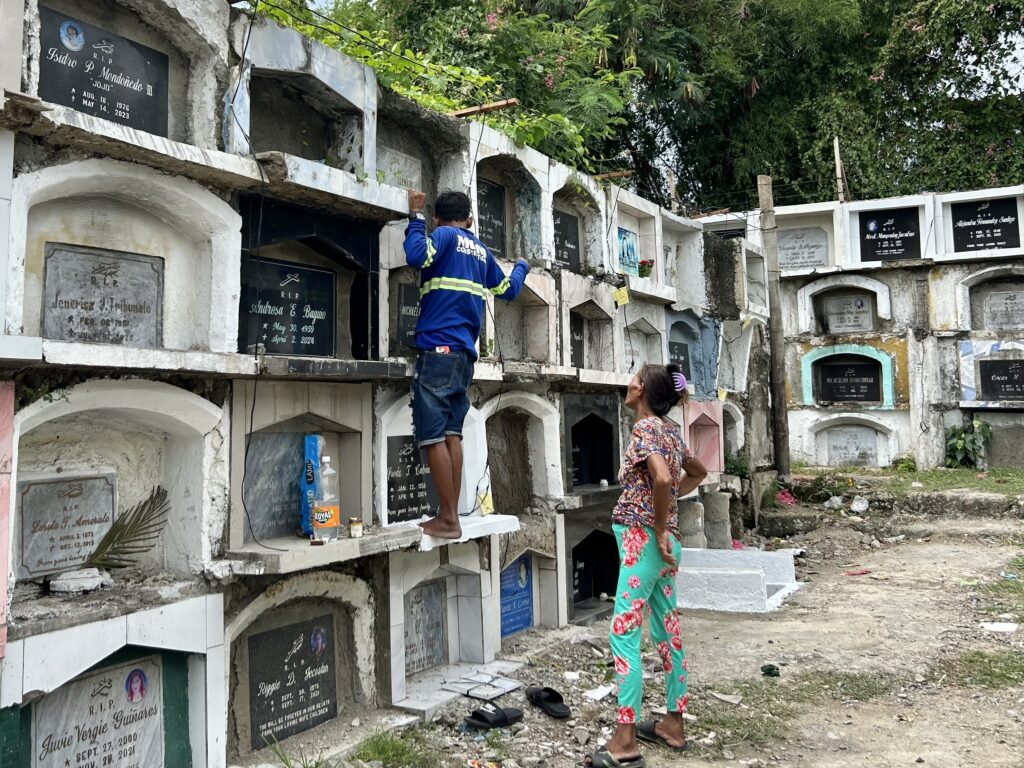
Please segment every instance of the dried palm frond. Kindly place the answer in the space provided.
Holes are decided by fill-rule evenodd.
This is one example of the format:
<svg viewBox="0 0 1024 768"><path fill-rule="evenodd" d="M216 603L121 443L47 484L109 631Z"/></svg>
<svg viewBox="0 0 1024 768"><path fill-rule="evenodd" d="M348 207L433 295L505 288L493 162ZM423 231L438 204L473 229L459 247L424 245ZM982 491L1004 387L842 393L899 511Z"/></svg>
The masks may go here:
<svg viewBox="0 0 1024 768"><path fill-rule="evenodd" d="M86 566L112 569L123 568L135 565L137 561L133 556L145 553L154 547L166 520L170 508L165 488L156 487L149 496L119 517L101 540L87 562Z"/></svg>

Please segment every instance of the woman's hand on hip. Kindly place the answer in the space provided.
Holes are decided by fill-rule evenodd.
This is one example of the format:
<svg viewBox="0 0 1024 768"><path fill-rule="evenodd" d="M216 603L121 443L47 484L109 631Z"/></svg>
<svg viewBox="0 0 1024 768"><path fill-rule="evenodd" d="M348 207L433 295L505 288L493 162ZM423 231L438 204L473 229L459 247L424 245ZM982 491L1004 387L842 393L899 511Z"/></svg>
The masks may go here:
<svg viewBox="0 0 1024 768"><path fill-rule="evenodd" d="M655 528L656 540L660 555L663 561L674 568L677 564L673 549L674 539L671 533L665 528Z"/></svg>

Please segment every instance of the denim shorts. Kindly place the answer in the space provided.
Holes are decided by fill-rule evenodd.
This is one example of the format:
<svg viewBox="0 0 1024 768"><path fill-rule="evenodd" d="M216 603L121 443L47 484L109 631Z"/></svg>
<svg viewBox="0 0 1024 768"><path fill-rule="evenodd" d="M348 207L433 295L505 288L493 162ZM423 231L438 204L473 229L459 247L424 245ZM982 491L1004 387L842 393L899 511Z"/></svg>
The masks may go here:
<svg viewBox="0 0 1024 768"><path fill-rule="evenodd" d="M447 436L462 436L463 423L470 407L467 391L473 375L474 363L466 351L453 351L445 353L421 349L418 357L411 387L410 402L412 408L414 429L417 442L420 447L443 442Z"/></svg>

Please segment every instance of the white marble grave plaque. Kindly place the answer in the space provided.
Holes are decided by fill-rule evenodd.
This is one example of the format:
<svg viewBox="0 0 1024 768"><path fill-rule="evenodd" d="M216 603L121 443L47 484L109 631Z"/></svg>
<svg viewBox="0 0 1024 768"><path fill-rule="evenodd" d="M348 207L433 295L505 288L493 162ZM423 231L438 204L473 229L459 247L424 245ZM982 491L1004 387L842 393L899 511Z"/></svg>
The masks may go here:
<svg viewBox="0 0 1024 768"><path fill-rule="evenodd" d="M40 699L32 708L32 768L59 768L93 766L116 768L160 768L164 767L164 715L161 666L159 658L151 657L111 667L82 676Z"/></svg>
<svg viewBox="0 0 1024 768"><path fill-rule="evenodd" d="M46 247L42 327L45 338L152 348L162 345L163 260L159 257L58 244L48 243Z"/></svg>
<svg viewBox="0 0 1024 768"><path fill-rule="evenodd" d="M830 428L827 432L828 466L874 466L878 464L877 447L877 432L869 427L852 425Z"/></svg>
<svg viewBox="0 0 1024 768"><path fill-rule="evenodd" d="M424 582L405 595L405 620L404 631L406 654L406 675L411 674L445 664L446 635L444 631L445 593L443 581Z"/></svg>
<svg viewBox="0 0 1024 768"><path fill-rule="evenodd" d="M983 311L984 330L1016 330L1024 328L1024 291L1001 291L989 293L984 300Z"/></svg>
<svg viewBox="0 0 1024 768"><path fill-rule="evenodd" d="M422 162L417 158L388 147L380 147L378 154L378 167L384 174L383 182L391 185L418 190L423 188L422 173Z"/></svg>
<svg viewBox="0 0 1024 768"><path fill-rule="evenodd" d="M805 228L783 229L778 230L777 249L780 268L792 270L828 266L828 234L822 227L803 227Z"/></svg>
<svg viewBox="0 0 1024 768"><path fill-rule="evenodd" d="M31 479L18 482L18 517L20 524L21 555L18 570L19 578L30 578L74 569L85 563L95 550L96 546L113 524L117 507L116 473L106 473L98 475Z"/></svg>
<svg viewBox="0 0 1024 768"><path fill-rule="evenodd" d="M874 322L872 307L872 303L869 297L862 295L838 295L826 297L823 303L824 309L826 331L831 334L873 330Z"/></svg>

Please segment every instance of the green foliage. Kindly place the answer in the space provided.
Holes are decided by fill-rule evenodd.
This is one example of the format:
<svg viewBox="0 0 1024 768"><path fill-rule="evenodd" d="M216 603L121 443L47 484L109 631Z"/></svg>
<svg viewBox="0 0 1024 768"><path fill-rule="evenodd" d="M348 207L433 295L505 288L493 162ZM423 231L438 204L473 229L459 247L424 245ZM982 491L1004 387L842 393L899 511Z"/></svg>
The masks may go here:
<svg viewBox="0 0 1024 768"><path fill-rule="evenodd" d="M166 520L170 508L166 490L158 487L153 490L150 496L133 507L115 520L111 527L101 540L87 562L87 566L109 569L125 568L134 565L136 561L135 556L149 551L154 546Z"/></svg>
<svg viewBox="0 0 1024 768"><path fill-rule="evenodd" d="M725 473L743 478L749 478L750 474L748 458L742 454L734 454L730 452L725 454Z"/></svg>
<svg viewBox="0 0 1024 768"><path fill-rule="evenodd" d="M780 506L777 497L778 493L782 490L782 486L775 479L767 485L762 494L761 501L761 509L774 509Z"/></svg>
<svg viewBox="0 0 1024 768"><path fill-rule="evenodd" d="M946 466L950 468L978 468L982 466L984 449L992 435L991 426L982 420L976 418L967 425L949 427L946 432Z"/></svg>
<svg viewBox="0 0 1024 768"><path fill-rule="evenodd" d="M367 762L379 762L388 768L435 768L440 764L435 752L426 742L421 732L414 731L394 732L379 731L361 742L352 756L356 760Z"/></svg>
<svg viewBox="0 0 1024 768"><path fill-rule="evenodd" d="M899 456L894 459L892 463L893 469L900 473L913 473L917 471L917 466L915 457L911 454L907 453Z"/></svg>
<svg viewBox="0 0 1024 768"><path fill-rule="evenodd" d="M1012 650L1002 651L988 651L975 650L966 653L958 658L948 660L939 665L937 672L945 676L946 680L953 685L989 688L994 689L1018 686L1024 684L1024 653Z"/></svg>

